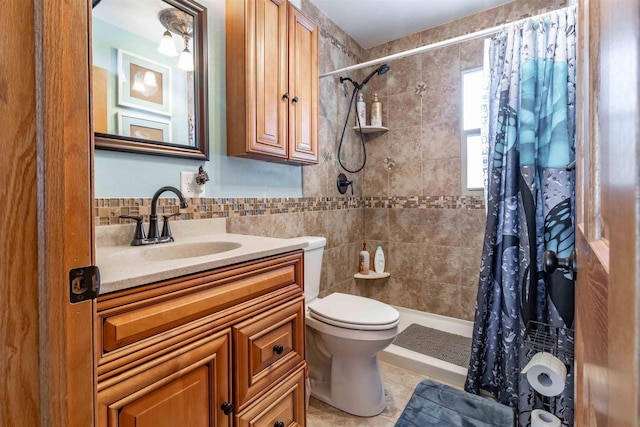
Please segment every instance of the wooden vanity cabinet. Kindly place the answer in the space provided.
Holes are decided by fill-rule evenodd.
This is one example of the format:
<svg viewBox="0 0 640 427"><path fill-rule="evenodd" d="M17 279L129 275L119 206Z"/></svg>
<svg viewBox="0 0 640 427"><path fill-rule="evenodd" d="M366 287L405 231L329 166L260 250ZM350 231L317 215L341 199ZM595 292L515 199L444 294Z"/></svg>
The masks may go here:
<svg viewBox="0 0 640 427"><path fill-rule="evenodd" d="M286 0L226 0L226 67L227 89L227 155L255 158L271 161L304 164L318 163L317 133L318 129L318 27Z"/></svg>
<svg viewBox="0 0 640 427"><path fill-rule="evenodd" d="M97 398L96 425L101 427L226 426L271 426L280 421L286 426L305 426L304 397L304 372L306 368L304 356L304 310L302 253L294 252L169 280L100 296L97 301L96 346L101 351L97 356Z"/></svg>

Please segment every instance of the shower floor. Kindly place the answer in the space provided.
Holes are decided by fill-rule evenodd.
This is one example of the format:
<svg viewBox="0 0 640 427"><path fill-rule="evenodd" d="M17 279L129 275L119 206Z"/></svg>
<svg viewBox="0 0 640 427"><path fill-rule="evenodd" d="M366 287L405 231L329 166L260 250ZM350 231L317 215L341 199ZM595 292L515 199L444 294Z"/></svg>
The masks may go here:
<svg viewBox="0 0 640 427"><path fill-rule="evenodd" d="M398 346L466 368L468 366L470 358L471 338L466 337L423 326L415 323L413 323L400 333L393 343Z"/></svg>
<svg viewBox="0 0 640 427"><path fill-rule="evenodd" d="M463 387L467 372L467 360L473 328L473 322L438 315L400 307L395 307L400 313L399 335L397 339L412 341L415 336L417 341L427 341L435 339L440 340L454 340L458 343L465 342L469 344L455 344L449 347L445 344L441 349L440 353L449 353L449 361L440 358L441 354L424 354L420 351L416 351L399 345L395 342L378 355L381 361L387 362L402 368L411 370L459 388ZM464 363L452 363L462 358L459 353L464 353L465 346L467 349ZM430 329L434 332L426 332L422 329Z"/></svg>

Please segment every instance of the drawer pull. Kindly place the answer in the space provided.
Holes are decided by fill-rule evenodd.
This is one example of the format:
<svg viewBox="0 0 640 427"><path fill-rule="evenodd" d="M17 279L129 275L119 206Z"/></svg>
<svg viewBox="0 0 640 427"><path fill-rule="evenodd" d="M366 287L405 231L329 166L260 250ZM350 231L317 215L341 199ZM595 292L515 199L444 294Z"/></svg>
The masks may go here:
<svg viewBox="0 0 640 427"><path fill-rule="evenodd" d="M285 425L283 421L277 421L274 423L274 427L285 427Z"/></svg>
<svg viewBox="0 0 640 427"><path fill-rule="evenodd" d="M296 95L292 100L291 102L295 104L296 103L300 100L299 99Z"/></svg>
<svg viewBox="0 0 640 427"><path fill-rule="evenodd" d="M221 406L221 408L226 416L230 414L233 413L234 409L234 406L232 402L224 402Z"/></svg>
<svg viewBox="0 0 640 427"><path fill-rule="evenodd" d="M274 354L280 355L284 352L284 348L282 345L278 344L273 347Z"/></svg>

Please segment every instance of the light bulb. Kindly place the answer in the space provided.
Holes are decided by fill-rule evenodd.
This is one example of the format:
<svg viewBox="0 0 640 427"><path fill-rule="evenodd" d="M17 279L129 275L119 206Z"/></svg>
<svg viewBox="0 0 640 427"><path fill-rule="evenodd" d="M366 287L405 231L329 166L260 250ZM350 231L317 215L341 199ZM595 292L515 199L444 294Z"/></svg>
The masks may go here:
<svg viewBox="0 0 640 427"><path fill-rule="evenodd" d="M194 62L193 57L191 53L188 48L185 48L181 54L180 55L177 66L181 69L185 71L193 71L194 69Z"/></svg>
<svg viewBox="0 0 640 427"><path fill-rule="evenodd" d="M167 56L174 57L178 55L175 45L174 41L170 32L168 30L164 32L159 45L157 51Z"/></svg>

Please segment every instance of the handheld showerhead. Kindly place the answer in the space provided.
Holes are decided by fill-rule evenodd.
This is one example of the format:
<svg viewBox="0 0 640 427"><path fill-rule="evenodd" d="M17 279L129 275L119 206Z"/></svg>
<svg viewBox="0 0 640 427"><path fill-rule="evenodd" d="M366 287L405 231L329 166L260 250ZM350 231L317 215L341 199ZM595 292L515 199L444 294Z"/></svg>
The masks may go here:
<svg viewBox="0 0 640 427"><path fill-rule="evenodd" d="M372 77L377 74L377 75L381 75L386 73L390 68L388 64L384 64L382 65L372 72L365 78L361 84L360 83L361 88L365 86Z"/></svg>
<svg viewBox="0 0 640 427"><path fill-rule="evenodd" d="M340 83L343 83L345 81L350 81L354 86L357 90L362 90L371 78L375 75L381 75L386 73L390 68L388 64L382 64L382 65L369 74L360 84L356 82L350 78L346 77L340 77Z"/></svg>

